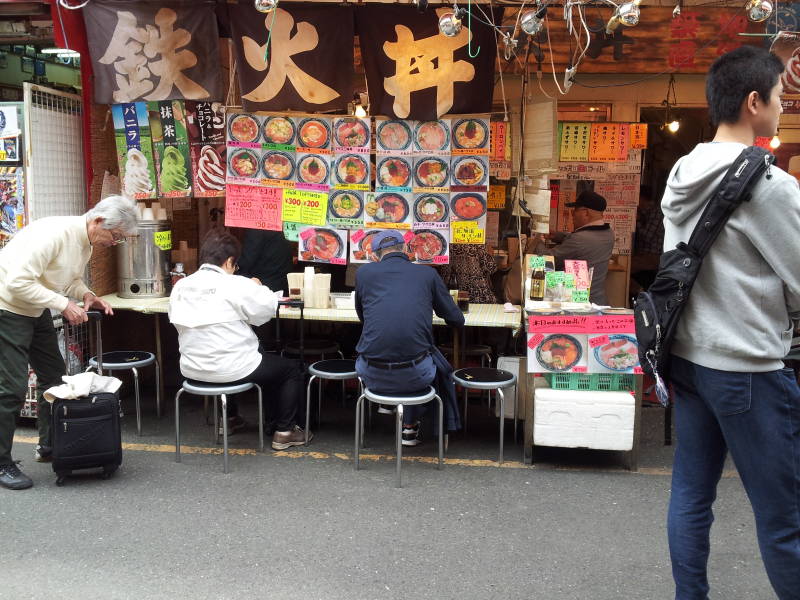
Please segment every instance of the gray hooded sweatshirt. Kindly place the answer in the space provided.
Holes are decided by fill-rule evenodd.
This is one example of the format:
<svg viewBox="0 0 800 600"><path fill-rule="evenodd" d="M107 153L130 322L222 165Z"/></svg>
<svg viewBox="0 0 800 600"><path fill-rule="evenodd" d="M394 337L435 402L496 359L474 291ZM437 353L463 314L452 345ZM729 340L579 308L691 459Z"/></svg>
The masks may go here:
<svg viewBox="0 0 800 600"><path fill-rule="evenodd" d="M782 358L789 352L792 335L791 318L800 317L800 192L796 179L773 165L754 187L751 200L743 203L736 209L707 254L680 321L672 348L673 354L705 367L726 371L764 372L783 368ZM670 174L662 202L665 230L664 251L672 250L678 242L688 240L705 206L729 167L746 145L731 142L701 143L675 164Z"/></svg>

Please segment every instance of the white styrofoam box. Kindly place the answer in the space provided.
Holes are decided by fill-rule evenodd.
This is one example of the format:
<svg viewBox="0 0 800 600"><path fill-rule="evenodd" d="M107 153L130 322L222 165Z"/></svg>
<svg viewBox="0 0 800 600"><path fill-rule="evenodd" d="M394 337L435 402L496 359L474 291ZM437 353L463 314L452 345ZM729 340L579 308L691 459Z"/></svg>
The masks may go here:
<svg viewBox="0 0 800 600"><path fill-rule="evenodd" d="M536 388L535 394L534 429L534 445L627 451L632 449L635 408L635 397L627 392L554 390L547 388Z"/></svg>

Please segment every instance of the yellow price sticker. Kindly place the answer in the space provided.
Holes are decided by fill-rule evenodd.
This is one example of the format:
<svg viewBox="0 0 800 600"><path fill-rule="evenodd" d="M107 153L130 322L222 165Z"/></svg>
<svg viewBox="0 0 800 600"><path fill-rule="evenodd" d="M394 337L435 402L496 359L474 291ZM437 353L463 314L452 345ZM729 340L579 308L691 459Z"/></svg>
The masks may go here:
<svg viewBox="0 0 800 600"><path fill-rule="evenodd" d="M488 200L488 209L501 209L505 208L506 198L506 186L502 185L491 185L489 191L487 200Z"/></svg>
<svg viewBox="0 0 800 600"><path fill-rule="evenodd" d="M4 161L7 159L7 155L6 151L2 150L0 150L0 161Z"/></svg>
<svg viewBox="0 0 800 600"><path fill-rule="evenodd" d="M282 219L285 221L291 221L311 225L325 226L326 221L328 197L327 192L318 192L309 190L291 189L285 189L283 192L283 204Z"/></svg>
<svg viewBox="0 0 800 600"><path fill-rule="evenodd" d="M473 221L456 221L451 223L451 243L456 244L485 244L485 230L478 227L477 223Z"/></svg>
<svg viewBox="0 0 800 600"><path fill-rule="evenodd" d="M172 242L171 231L166 231L154 232L154 242L156 246L162 250L170 250L172 247Z"/></svg>

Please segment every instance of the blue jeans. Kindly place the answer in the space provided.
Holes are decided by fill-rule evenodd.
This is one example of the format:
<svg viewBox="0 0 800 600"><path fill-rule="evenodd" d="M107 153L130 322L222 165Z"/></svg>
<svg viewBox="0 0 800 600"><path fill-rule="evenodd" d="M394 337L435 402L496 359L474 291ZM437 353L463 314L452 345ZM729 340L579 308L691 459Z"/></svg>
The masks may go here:
<svg viewBox="0 0 800 600"><path fill-rule="evenodd" d="M728 372L707 368L673 356L671 376L675 402L676 448L667 526L672 569L676 587L676 600L706 600L708 596L707 565L710 546L709 535L713 517L712 508L727 452L731 454L753 509L761 554L770 582L780 600L800 600L800 390L790 369L760 373Z"/></svg>
<svg viewBox="0 0 800 600"><path fill-rule="evenodd" d="M366 387L375 392L387 395L409 393L428 389L433 383L436 373L436 368L432 357L428 356L418 364L408 368L395 370L388 370L370 366L363 357L359 356L356 362L356 371ZM411 405L404 408L404 424L414 424L427 410L428 404L423 405Z"/></svg>

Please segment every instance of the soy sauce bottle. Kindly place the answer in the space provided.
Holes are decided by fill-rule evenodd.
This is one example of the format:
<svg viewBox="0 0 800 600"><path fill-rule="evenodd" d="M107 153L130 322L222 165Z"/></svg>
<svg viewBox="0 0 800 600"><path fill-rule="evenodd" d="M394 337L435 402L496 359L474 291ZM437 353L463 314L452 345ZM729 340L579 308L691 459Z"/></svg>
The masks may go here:
<svg viewBox="0 0 800 600"><path fill-rule="evenodd" d="M458 295L459 285L458 278L455 267L452 264L450 270L450 275L447 284L449 293L453 299L454 303L458 304Z"/></svg>
<svg viewBox="0 0 800 600"><path fill-rule="evenodd" d="M543 268L538 267L532 272L529 298L533 301L543 301L546 288L545 274Z"/></svg>

